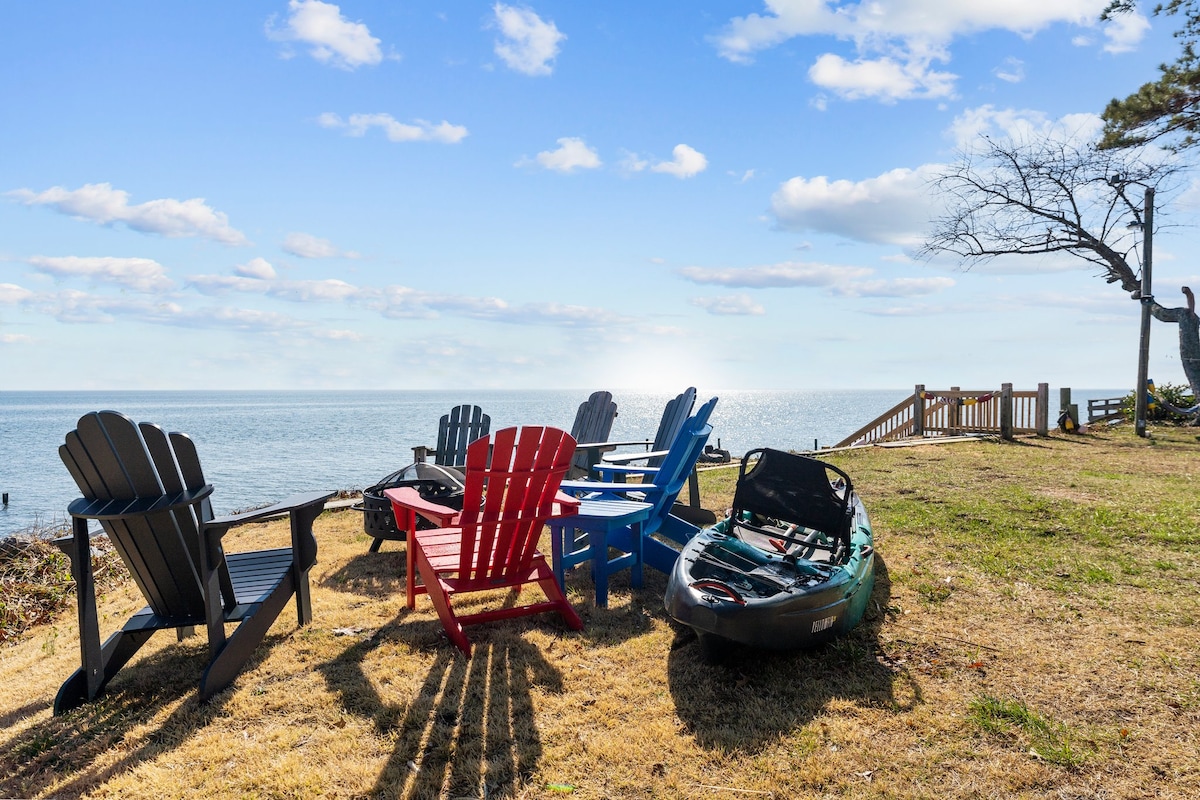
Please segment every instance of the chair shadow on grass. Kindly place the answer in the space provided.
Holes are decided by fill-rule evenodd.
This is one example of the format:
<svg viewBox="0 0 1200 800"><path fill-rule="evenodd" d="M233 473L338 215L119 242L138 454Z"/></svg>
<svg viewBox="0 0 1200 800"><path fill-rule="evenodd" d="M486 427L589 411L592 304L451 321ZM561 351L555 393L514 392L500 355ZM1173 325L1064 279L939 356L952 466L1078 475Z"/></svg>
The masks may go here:
<svg viewBox="0 0 1200 800"><path fill-rule="evenodd" d="M73 797L83 795L119 773L126 772L183 744L191 735L222 714L226 691L202 705L195 693L206 662L207 643L195 636L187 641L138 658L114 677L99 698L61 716L52 716L12 736L0 735L0 797L27 797L53 790L54 797ZM269 635L244 667L244 673L251 673L282 637ZM130 733L146 728L157 713L183 698L183 702L165 719L154 724L152 733L130 738ZM97 760L120 751L119 759L98 765Z"/></svg>
<svg viewBox="0 0 1200 800"><path fill-rule="evenodd" d="M339 592L345 592L363 595L374 599L391 600L404 594L406 566L404 551L389 550L375 553L365 552L351 558L337 569L321 578L318 584L321 588Z"/></svg>
<svg viewBox="0 0 1200 800"><path fill-rule="evenodd" d="M490 631L474 640L473 656L468 661L446 643L437 619L404 621L405 610L398 618L318 668L347 713L368 719L380 737L394 739L395 747L368 796L375 797L513 797L536 769L543 749L534 720L533 691L564 692L563 674L549 663L538 647L523 640L520 624ZM387 643L432 652L434 660L412 700L384 698L368 675L370 654Z"/></svg>
<svg viewBox="0 0 1200 800"><path fill-rule="evenodd" d="M862 623L841 638L808 651L777 652L732 646L725 660L715 665L704 662L695 632L680 625L668 659L668 683L678 713L700 744L706 748L754 752L816 718L832 699L842 699L901 712L921 703L920 688L907 672L880 660L878 638L890 600L890 581L884 560L877 554L875 588Z"/></svg>

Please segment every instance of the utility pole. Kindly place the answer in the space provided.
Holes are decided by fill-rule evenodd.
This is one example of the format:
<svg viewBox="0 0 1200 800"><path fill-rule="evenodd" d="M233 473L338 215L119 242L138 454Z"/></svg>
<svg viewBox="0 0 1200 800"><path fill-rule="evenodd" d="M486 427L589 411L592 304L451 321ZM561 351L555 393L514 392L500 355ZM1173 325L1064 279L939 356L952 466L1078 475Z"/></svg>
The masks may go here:
<svg viewBox="0 0 1200 800"><path fill-rule="evenodd" d="M1151 282L1152 268L1152 242L1153 230L1154 188L1146 188L1144 196L1144 210L1142 223L1143 235L1143 262L1139 300L1141 304L1141 321L1137 383L1135 390L1135 430L1137 435L1144 438L1146 434L1148 364L1151 320L1151 306L1153 299Z"/></svg>

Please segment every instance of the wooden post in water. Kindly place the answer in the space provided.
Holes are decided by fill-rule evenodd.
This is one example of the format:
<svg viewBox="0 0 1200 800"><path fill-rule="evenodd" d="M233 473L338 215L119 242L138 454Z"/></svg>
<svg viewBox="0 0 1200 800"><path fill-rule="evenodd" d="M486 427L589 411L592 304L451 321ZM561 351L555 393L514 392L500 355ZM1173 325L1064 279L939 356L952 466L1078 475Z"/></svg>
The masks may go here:
<svg viewBox="0 0 1200 800"><path fill-rule="evenodd" d="M1010 441L1014 439L1013 416L1013 391L1011 383L1003 383L1001 389L1000 424L1001 438Z"/></svg>
<svg viewBox="0 0 1200 800"><path fill-rule="evenodd" d="M1049 390L1048 383L1039 383L1037 390L1036 431L1037 435L1041 437L1047 436L1049 428L1048 417L1048 402Z"/></svg>
<svg viewBox="0 0 1200 800"><path fill-rule="evenodd" d="M913 402L913 420L912 435L924 437L925 402L923 396L925 389L924 385L919 384L915 386Z"/></svg>

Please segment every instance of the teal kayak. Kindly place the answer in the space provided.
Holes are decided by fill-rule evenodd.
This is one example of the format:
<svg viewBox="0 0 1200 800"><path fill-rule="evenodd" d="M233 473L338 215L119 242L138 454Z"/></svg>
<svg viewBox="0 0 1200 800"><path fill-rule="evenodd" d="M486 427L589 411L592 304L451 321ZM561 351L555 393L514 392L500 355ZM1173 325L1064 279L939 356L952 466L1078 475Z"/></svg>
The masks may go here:
<svg viewBox="0 0 1200 800"><path fill-rule="evenodd" d="M875 569L873 535L867 512L847 473L829 464L804 456L764 448L747 454L743 459L731 515L697 534L685 545L670 575L664 602L669 615L696 631L706 655L716 655L730 643L781 651L815 646L853 629L863 618L873 589Z"/></svg>

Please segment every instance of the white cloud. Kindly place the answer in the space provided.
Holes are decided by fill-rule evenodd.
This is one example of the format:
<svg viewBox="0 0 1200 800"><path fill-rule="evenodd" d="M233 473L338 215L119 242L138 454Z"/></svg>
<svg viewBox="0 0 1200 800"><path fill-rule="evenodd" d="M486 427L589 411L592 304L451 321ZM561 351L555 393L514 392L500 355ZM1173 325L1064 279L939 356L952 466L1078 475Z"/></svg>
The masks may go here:
<svg viewBox="0 0 1200 800"><path fill-rule="evenodd" d="M172 237L202 237L230 245L242 245L247 243L246 236L229 226L227 215L217 212L207 205L202 197L187 200L159 199L136 205L130 205L128 192L114 189L109 183L86 184L75 191L56 186L41 192L21 189L6 193L27 205L47 205L64 214L106 225L120 222L137 231Z"/></svg>
<svg viewBox="0 0 1200 800"><path fill-rule="evenodd" d="M252 259L249 263L238 265L235 269L235 273L241 276L262 280L268 280L276 278L276 273L272 265L264 259L260 257Z"/></svg>
<svg viewBox="0 0 1200 800"><path fill-rule="evenodd" d="M1068 24L1088 28L1096 26L1107 0L1006 0L896 0L892 2L839 3L832 0L764 0L764 12L734 18L712 40L721 56L737 63L750 63L755 53L799 36L835 37L852 43L859 58L853 62L830 52L817 57L809 76L818 85L835 90L848 99L873 98L889 102L901 99L952 96L955 75L929 70L932 60L948 61L947 47L956 37L993 29L1007 30L1026 37L1052 24ZM1130 30L1105 33L1116 46L1132 41L1142 33L1135 22L1120 22Z"/></svg>
<svg viewBox="0 0 1200 800"><path fill-rule="evenodd" d="M1104 27L1104 35L1107 41L1104 47L1105 51L1113 54L1133 51L1151 27L1148 19L1136 10L1132 12L1119 14L1111 18Z"/></svg>
<svg viewBox="0 0 1200 800"><path fill-rule="evenodd" d="M513 70L532 76L548 75L552 73L551 63L559 53L560 42L567 37L559 31L553 22L545 22L532 10L496 3L493 7L496 22L504 39L495 43L495 53Z"/></svg>
<svg viewBox="0 0 1200 800"><path fill-rule="evenodd" d="M873 98L888 103L903 99L952 97L954 81L958 77L951 73L931 70L929 60L913 58L901 63L889 57L874 59L860 59L850 62L835 54L824 54L817 59L808 73L813 83L850 100Z"/></svg>
<svg viewBox="0 0 1200 800"><path fill-rule="evenodd" d="M24 334L18 334L4 333L0 335L0 344L4 345L25 344L30 344L35 340L31 337Z"/></svg>
<svg viewBox="0 0 1200 800"><path fill-rule="evenodd" d="M765 309L746 294L738 294L715 297L699 297L690 299L690 303L707 311L711 314L723 316L745 316L750 315L757 316L765 314Z"/></svg>
<svg viewBox="0 0 1200 800"><path fill-rule="evenodd" d="M636 153L622 150L623 154L618 166L619 169L622 173L627 175L643 171L649 166L649 162L641 157Z"/></svg>
<svg viewBox="0 0 1200 800"><path fill-rule="evenodd" d="M372 36L366 25L360 22L350 22L342 17L339 6L317 0L289 0L290 13L284 28L280 30L274 28L274 17L269 19L266 26L268 38L278 41L296 41L311 45L310 54L319 61L350 71L364 65L374 65L382 60L380 40Z"/></svg>
<svg viewBox="0 0 1200 800"><path fill-rule="evenodd" d="M27 262L40 271L58 278L85 278L100 283L114 283L140 292L151 293L172 290L176 284L166 276L165 267L150 259L138 258L88 257L53 257L33 256Z"/></svg>
<svg viewBox="0 0 1200 800"><path fill-rule="evenodd" d="M317 120L322 127L334 129L345 129L348 135L361 137L372 127L380 128L391 142L431 141L451 144L458 143L469 134L465 126L453 125L446 121L436 124L419 119L411 123L401 123L388 113L352 114L345 121L337 113L325 112L320 115Z"/></svg>
<svg viewBox="0 0 1200 800"><path fill-rule="evenodd" d="M772 197L771 210L781 228L792 231L826 232L863 242L915 246L922 242L932 216L932 202L928 184L938 173L939 165L925 165L916 169L895 169L876 177L860 181L830 180L824 176L812 178L795 177L782 184Z"/></svg>
<svg viewBox="0 0 1200 800"><path fill-rule="evenodd" d="M535 163L546 169L568 174L578 169L597 169L603 164L596 152L585 143L583 139L575 137L564 137L556 140L560 147L556 150L539 152L532 162L527 157L520 160L514 165L520 167Z"/></svg>
<svg viewBox="0 0 1200 800"><path fill-rule="evenodd" d="M874 270L860 267L848 267L815 263L785 262L778 264L736 268L708 268L693 266L682 268L677 271L684 278L694 283L740 288L823 287L829 287L871 275Z"/></svg>
<svg viewBox="0 0 1200 800"><path fill-rule="evenodd" d="M1009 57L1004 60L1003 64L997 67L993 70L993 74L1001 80L1011 83L1019 83L1023 81L1025 77L1024 68L1024 62L1020 59L1013 57Z"/></svg>
<svg viewBox="0 0 1200 800"><path fill-rule="evenodd" d="M661 162L650 167L651 171L669 174L681 179L695 176L707 168L707 159L703 154L685 144L678 144L673 149L673 160L669 162Z"/></svg>
<svg viewBox="0 0 1200 800"><path fill-rule="evenodd" d="M7 305L16 305L28 301L34 297L34 292L17 285L8 283L0 283L0 304Z"/></svg>
<svg viewBox="0 0 1200 800"><path fill-rule="evenodd" d="M947 277L907 277L905 278L883 279L851 282L837 286L834 290L835 294L856 297L908 297L928 295L951 288L956 284L954 279Z"/></svg>
<svg viewBox="0 0 1200 800"><path fill-rule="evenodd" d="M343 251L334 246L331 241L308 234L297 232L287 234L282 244L282 249L292 255L303 258L358 258L359 254L353 251Z"/></svg>
<svg viewBox="0 0 1200 800"><path fill-rule="evenodd" d="M1014 141L1031 141L1036 139L1051 138L1056 140L1085 142L1093 140L1103 126L1103 121L1098 115L1089 113L1069 114L1055 120L1038 111L1017 109L998 109L989 104L974 108L966 109L954 119L948 132L959 150L970 151L980 146L982 135Z"/></svg>

